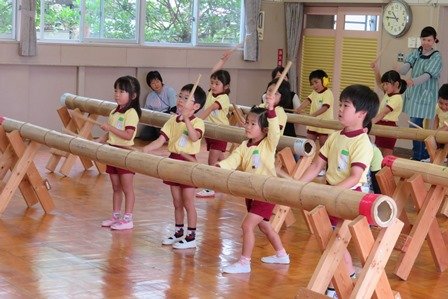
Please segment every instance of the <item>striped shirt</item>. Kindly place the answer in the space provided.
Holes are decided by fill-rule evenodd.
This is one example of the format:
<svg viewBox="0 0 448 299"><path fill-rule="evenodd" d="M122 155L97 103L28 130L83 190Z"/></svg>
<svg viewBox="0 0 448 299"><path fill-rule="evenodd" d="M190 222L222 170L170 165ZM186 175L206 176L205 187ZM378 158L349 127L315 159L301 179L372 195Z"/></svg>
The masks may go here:
<svg viewBox="0 0 448 299"><path fill-rule="evenodd" d="M412 68L412 78L416 78L425 74L428 74L430 78L421 84L408 88L404 94L405 98L404 109L405 113L407 113L409 117L424 118L433 119L435 115L435 106L437 101L438 83L438 79L440 75L442 67L442 61L440 53L438 51L434 51L427 55L422 55L419 49L415 49L405 58L405 67L408 63L408 67Z"/></svg>

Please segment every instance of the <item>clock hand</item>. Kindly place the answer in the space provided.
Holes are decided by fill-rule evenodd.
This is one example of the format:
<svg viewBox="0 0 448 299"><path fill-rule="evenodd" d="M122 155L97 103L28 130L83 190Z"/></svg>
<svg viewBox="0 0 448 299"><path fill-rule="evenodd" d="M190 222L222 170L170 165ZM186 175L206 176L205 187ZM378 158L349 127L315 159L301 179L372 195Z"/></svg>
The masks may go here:
<svg viewBox="0 0 448 299"><path fill-rule="evenodd" d="M392 10L392 13L394 17L395 20L398 21L398 19L394 12Z"/></svg>
<svg viewBox="0 0 448 299"><path fill-rule="evenodd" d="M386 16L387 19L395 19L393 20L398 21L398 18L389 16Z"/></svg>

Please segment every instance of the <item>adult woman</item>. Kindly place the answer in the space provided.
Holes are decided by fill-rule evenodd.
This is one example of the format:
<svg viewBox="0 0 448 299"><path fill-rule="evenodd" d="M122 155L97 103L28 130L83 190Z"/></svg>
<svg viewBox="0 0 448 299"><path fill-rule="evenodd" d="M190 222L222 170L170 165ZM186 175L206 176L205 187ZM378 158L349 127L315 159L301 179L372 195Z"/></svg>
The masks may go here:
<svg viewBox="0 0 448 299"><path fill-rule="evenodd" d="M408 88L405 93L404 111L409 115L410 121L422 127L424 118L433 119L435 115L435 109L437 100L438 80L442 67L442 60L439 51L434 49L434 45L438 42L436 30L429 26L422 29L420 37L421 39L421 47L412 51L406 56L405 61L399 71L400 74L405 75L411 68L411 79L406 80ZM429 157L423 142L419 141L413 141L413 160L423 160Z"/></svg>
<svg viewBox="0 0 448 299"><path fill-rule="evenodd" d="M146 102L143 108L155 111L167 113L176 112L176 94L175 90L171 87L164 84L161 76L158 71L149 71L146 77L146 81L148 85L152 91L147 95ZM144 140L154 140L158 138L160 133L160 128L145 126L140 133L139 137Z"/></svg>

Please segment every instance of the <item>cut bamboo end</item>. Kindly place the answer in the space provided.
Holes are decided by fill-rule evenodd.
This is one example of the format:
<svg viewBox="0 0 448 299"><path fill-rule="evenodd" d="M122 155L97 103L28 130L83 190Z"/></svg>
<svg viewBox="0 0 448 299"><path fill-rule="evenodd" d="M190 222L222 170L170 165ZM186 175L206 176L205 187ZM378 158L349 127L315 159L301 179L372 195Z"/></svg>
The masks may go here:
<svg viewBox="0 0 448 299"><path fill-rule="evenodd" d="M376 225L380 227L388 227L393 219L396 218L397 208L396 203L389 197L381 195L375 194L366 194L360 202L359 207L359 214L365 216L370 224Z"/></svg>
<svg viewBox="0 0 448 299"><path fill-rule="evenodd" d="M294 143L294 153L301 156L305 156L309 157L310 156L314 156L316 148L314 141L307 139L301 138L297 138Z"/></svg>
<svg viewBox="0 0 448 299"><path fill-rule="evenodd" d="M397 216L397 206L395 202L392 198L380 195L377 199L372 206L373 218L376 224L380 227L389 227Z"/></svg>

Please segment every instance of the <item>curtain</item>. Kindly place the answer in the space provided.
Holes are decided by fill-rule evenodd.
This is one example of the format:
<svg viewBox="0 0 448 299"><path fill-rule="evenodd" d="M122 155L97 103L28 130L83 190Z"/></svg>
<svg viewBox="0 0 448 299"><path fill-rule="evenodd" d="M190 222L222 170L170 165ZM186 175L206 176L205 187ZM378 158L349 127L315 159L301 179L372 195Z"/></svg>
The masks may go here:
<svg viewBox="0 0 448 299"><path fill-rule="evenodd" d="M37 54L36 34L35 21L35 15L36 11L35 0L22 0L21 3L21 10L20 8L21 16L20 30L19 51L19 56L36 56Z"/></svg>
<svg viewBox="0 0 448 299"><path fill-rule="evenodd" d="M243 43L244 45L244 61L258 61L258 40L257 27L258 15L260 11L261 7L261 0L244 0L245 12L245 38Z"/></svg>
<svg viewBox="0 0 448 299"><path fill-rule="evenodd" d="M299 45L302 33L303 25L303 3L285 3L286 34L287 52L287 61L293 62L289 71L289 81L291 86L291 90L297 92L299 91L298 80L298 63L297 59L298 55Z"/></svg>

